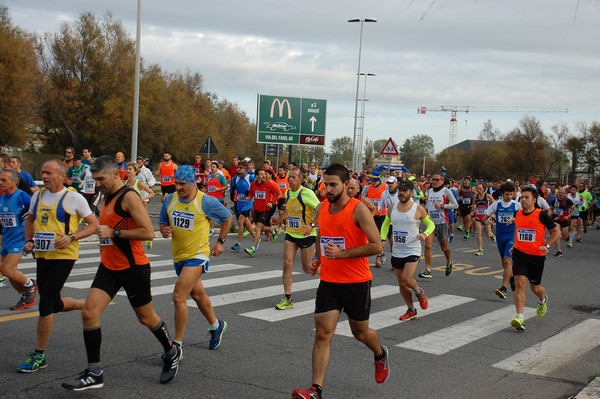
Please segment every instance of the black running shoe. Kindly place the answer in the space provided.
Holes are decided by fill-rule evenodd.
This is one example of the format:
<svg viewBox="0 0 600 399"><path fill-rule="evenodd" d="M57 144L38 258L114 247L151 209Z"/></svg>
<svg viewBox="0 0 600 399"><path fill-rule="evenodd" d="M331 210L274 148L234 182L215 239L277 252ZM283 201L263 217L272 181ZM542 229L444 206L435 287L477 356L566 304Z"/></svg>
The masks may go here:
<svg viewBox="0 0 600 399"><path fill-rule="evenodd" d="M160 376L160 383L165 384L173 380L177 373L180 359L181 359L182 353L181 347L177 345L172 345L176 352L171 356L166 354L163 358L163 369Z"/></svg>
<svg viewBox="0 0 600 399"><path fill-rule="evenodd" d="M69 390L78 391L89 389L103 388L103 370L98 374L92 373L89 369L85 369L76 379L71 382L66 382L62 383L62 387Z"/></svg>

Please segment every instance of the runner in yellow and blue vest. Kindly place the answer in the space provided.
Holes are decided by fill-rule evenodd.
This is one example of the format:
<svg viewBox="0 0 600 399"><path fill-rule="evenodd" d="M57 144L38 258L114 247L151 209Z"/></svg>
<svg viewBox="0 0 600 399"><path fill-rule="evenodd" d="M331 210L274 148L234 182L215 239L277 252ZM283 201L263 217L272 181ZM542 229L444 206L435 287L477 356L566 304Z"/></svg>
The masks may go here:
<svg viewBox="0 0 600 399"><path fill-rule="evenodd" d="M232 222L232 216L228 209L214 197L199 191L195 182L196 174L195 169L188 165L183 165L177 169L174 177L176 192L167 195L160 213L159 222L160 230L164 238L172 238L172 254L175 271L178 277L173 294L173 302L175 306L175 336L174 343L181 347L188 318L187 298L191 296L206 319L210 326L209 331L211 335L209 350L216 350L221 344L222 338L228 327L227 321L217 319L210 299L206 293L201 279L203 273L208 272L210 255L217 256L223 253L223 246ZM209 240L210 220L215 220L221 224L219 236L211 251Z"/></svg>
<svg viewBox="0 0 600 399"><path fill-rule="evenodd" d="M287 218L287 224L284 244L283 277L284 295L275 307L279 310L293 309L294 305L292 295L292 275L294 259L300 248L302 266L305 273L309 273L311 269L311 263L315 248L314 244L316 238L315 209L320 202L316 195L313 191L302 186L303 176L299 168L295 167L289 172L289 187L285 195L285 214L283 218Z"/></svg>
<svg viewBox="0 0 600 399"><path fill-rule="evenodd" d="M35 349L17 368L19 372L34 372L47 366L45 352L53 327L55 313L82 309L85 301L61 296L60 292L74 265L79 256L78 240L89 236L97 230L98 222L84 197L80 194L64 187L63 183L66 178L66 169L63 162L58 160L49 160L42 167L42 179L44 187L33 195L25 227L25 238L24 253L35 251L37 262L37 281L39 293L39 314L37 330L37 339ZM81 218L87 225L79 231Z"/></svg>

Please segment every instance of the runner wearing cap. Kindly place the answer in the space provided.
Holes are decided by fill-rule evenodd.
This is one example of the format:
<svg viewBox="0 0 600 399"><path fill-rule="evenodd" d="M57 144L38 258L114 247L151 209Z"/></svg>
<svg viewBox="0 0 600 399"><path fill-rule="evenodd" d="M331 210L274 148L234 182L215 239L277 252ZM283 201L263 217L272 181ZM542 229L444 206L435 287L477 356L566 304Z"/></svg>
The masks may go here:
<svg viewBox="0 0 600 399"><path fill-rule="evenodd" d="M386 191L387 185L383 183L378 172L374 171L369 175L371 182L365 186L362 192L362 201L365 203L369 203L375 207L372 212L374 220L379 231L381 232L381 227L385 219L386 211L385 206L381 208L379 206L382 201L382 194ZM386 254L383 252L376 256L375 267L380 267L386 261ZM385 240L382 244L383 249L385 246Z"/></svg>

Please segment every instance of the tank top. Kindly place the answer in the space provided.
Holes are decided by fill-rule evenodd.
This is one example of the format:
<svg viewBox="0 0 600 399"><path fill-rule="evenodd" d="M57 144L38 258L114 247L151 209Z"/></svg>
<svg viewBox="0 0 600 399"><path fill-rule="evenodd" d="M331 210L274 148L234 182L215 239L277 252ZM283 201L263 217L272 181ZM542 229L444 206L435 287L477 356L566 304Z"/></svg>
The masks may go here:
<svg viewBox="0 0 600 399"><path fill-rule="evenodd" d="M117 238L101 238L99 242L100 247L101 263L107 268L111 270L123 270L135 266L147 265L149 261L143 249L141 240L132 240ZM100 225L108 225L111 229L128 230L135 229L139 227L129 213L122 209L122 201L125 194L129 191L135 191L132 187L124 186L111 196L107 196L104 204L101 210L99 221Z"/></svg>
<svg viewBox="0 0 600 399"><path fill-rule="evenodd" d="M431 219L436 225L448 223L449 219L448 217L448 213L446 209L435 209L435 203L439 202L443 204L449 203L449 202L445 195L445 191L443 188L436 192L431 187L427 192L427 199L426 208Z"/></svg>
<svg viewBox="0 0 600 399"><path fill-rule="evenodd" d="M475 216L478 220L482 220L485 215L485 212L489 206L490 201L488 199L486 194L485 193L483 198L479 198L478 194L475 197Z"/></svg>
<svg viewBox="0 0 600 399"><path fill-rule="evenodd" d="M168 166L164 162L160 162L160 171L161 185L164 186L171 186L175 184L174 180L175 170L175 165L172 161Z"/></svg>
<svg viewBox="0 0 600 399"><path fill-rule="evenodd" d="M376 208L375 212L375 216L379 216L386 215L386 209L384 206L381 210L377 209L381 200L382 195L387 188L387 186L385 183L381 183L378 187L375 187L370 183L367 190L367 196L371 201Z"/></svg>
<svg viewBox="0 0 600 399"><path fill-rule="evenodd" d="M553 211L554 217L563 217L568 216L570 212L570 208L572 205L572 201L571 201L565 196L562 201L557 198L556 199L553 204ZM570 201L571 205L568 205Z"/></svg>
<svg viewBox="0 0 600 399"><path fill-rule="evenodd" d="M516 233L514 247L515 248L524 253L537 256L546 256L539 248L544 245L546 226L540 222L540 215L541 209L535 207L534 211L529 214L525 214L522 210L517 211L515 225Z"/></svg>
<svg viewBox="0 0 600 399"><path fill-rule="evenodd" d="M353 216L355 209L360 202L352 197L344 208L339 212L335 214L330 214L330 203L327 201L322 203L322 207L318 217L318 223L320 230L321 264L321 270L320 277L322 281L334 283L357 283L366 282L372 280L372 276L367 257L350 258L340 259L329 259L324 256L324 245L330 243L336 244L343 249L348 249L357 247L368 244L368 240L365 234L360 228L356 226L353 220Z"/></svg>
<svg viewBox="0 0 600 399"><path fill-rule="evenodd" d="M280 198L282 198L286 193L289 188L289 180L287 175L283 178L277 176L275 181L281 191L282 195Z"/></svg>
<svg viewBox="0 0 600 399"><path fill-rule="evenodd" d="M512 200L507 204L502 201L497 202L495 214L496 224L496 234L499 239L510 240L514 238L515 227L514 223L508 225L508 221L513 218L514 218L517 210L516 200Z"/></svg>
<svg viewBox="0 0 600 399"><path fill-rule="evenodd" d="M287 190L286 195L287 226L285 232L291 236L297 238L304 238L304 232L306 225L310 224L314 220L316 203L312 202L311 207L307 203L311 196L315 198L315 194L310 189L300 186L299 190L294 192L292 189ZM316 236L316 230L313 228L309 236Z"/></svg>
<svg viewBox="0 0 600 399"><path fill-rule="evenodd" d="M460 201L460 205L463 206L471 205L472 193L472 189L469 187L465 187L464 184L461 188L460 196L462 196L462 198Z"/></svg>
<svg viewBox="0 0 600 399"><path fill-rule="evenodd" d="M392 256L399 258L404 258L410 256L421 256L421 243L418 238L420 221L415 218L419 204L414 201L412 207L406 212L399 211L397 205L393 206L390 217L393 230L392 237L393 242L392 249Z"/></svg>
<svg viewBox="0 0 600 399"><path fill-rule="evenodd" d="M78 215L69 213L63 206L64 201L67 195L75 195L70 191L65 189L65 192L57 203L53 205L48 205L43 202L43 196L47 189L42 188L39 193L33 208L34 226L34 249L36 258L70 260L77 260L79 257L79 241L74 241L63 249L55 249L55 243L61 236L76 232L78 230L81 219Z"/></svg>
<svg viewBox="0 0 600 399"><path fill-rule="evenodd" d="M209 233L210 227L210 222L202 208L202 199L205 194L199 190L192 201L185 203L181 201L177 193L173 193L171 200L167 207L167 215L169 219L169 224L172 228L172 256L174 262L180 262L192 258L208 260L210 255Z"/></svg>
<svg viewBox="0 0 600 399"><path fill-rule="evenodd" d="M223 190L216 190L225 186L219 181L219 176L218 174L214 176L210 175L207 179L206 182L206 187L208 195L209 195L216 198L221 199L225 197L225 191Z"/></svg>

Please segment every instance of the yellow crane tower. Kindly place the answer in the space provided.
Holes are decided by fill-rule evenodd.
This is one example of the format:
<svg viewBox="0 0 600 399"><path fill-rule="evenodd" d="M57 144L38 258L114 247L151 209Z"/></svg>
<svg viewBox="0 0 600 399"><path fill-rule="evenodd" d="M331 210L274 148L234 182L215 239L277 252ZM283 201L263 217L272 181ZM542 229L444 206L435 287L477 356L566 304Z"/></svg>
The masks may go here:
<svg viewBox="0 0 600 399"><path fill-rule="evenodd" d="M457 134L457 112L463 112L467 113L472 112L508 112L531 113L540 113L559 112L564 113L568 112L568 108L542 107L535 108L531 107L492 106L449 106L427 107L418 107L418 114L425 114L428 112L451 112L449 142L449 146L452 146L456 144Z"/></svg>

